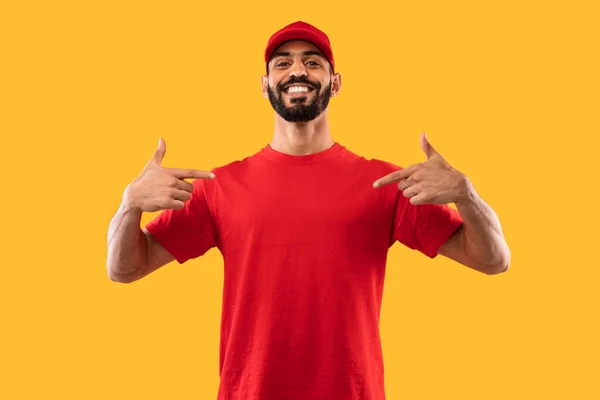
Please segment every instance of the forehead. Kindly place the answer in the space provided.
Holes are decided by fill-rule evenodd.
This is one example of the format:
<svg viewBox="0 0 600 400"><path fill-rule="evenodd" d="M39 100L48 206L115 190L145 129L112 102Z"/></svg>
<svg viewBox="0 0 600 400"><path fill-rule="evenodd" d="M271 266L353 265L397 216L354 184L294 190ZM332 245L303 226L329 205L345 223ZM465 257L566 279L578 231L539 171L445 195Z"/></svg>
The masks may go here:
<svg viewBox="0 0 600 400"><path fill-rule="evenodd" d="M308 51L314 51L318 52L322 56L323 56L321 51L315 46L311 43L305 41L299 40L295 40L284 43L280 46L273 52L273 56L277 56L277 53L283 52L300 53Z"/></svg>

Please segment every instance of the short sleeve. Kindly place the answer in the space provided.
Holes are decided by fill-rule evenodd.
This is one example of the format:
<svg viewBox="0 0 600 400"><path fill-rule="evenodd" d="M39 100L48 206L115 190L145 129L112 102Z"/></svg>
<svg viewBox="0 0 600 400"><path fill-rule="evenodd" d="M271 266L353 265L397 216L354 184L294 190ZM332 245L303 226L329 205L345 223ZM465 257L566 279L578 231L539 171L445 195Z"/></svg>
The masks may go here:
<svg viewBox="0 0 600 400"><path fill-rule="evenodd" d="M412 249L417 250L431 258L435 258L439 249L450 237L455 230L464 222L458 211L446 205L428 204L418 205L414 205L399 191L393 222L393 230L392 245L396 240Z"/></svg>
<svg viewBox="0 0 600 400"><path fill-rule="evenodd" d="M204 254L211 248L216 246L216 229L209 209L204 186L204 180L198 179L193 181L193 189L191 199L185 202L184 208L177 210L168 209L163 211L146 225L146 229L150 232L157 242L163 246L180 264L190 259L196 258Z"/></svg>

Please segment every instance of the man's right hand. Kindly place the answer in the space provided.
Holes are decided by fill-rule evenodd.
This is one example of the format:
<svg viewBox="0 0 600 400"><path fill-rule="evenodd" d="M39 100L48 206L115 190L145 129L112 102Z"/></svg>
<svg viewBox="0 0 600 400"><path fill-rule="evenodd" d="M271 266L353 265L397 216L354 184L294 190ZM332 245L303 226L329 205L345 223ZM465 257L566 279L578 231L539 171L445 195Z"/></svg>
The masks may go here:
<svg viewBox="0 0 600 400"><path fill-rule="evenodd" d="M185 201L191 199L194 186L184 179L214 179L215 175L211 172L191 169L166 168L161 165L166 151L166 144L160 137L156 151L139 176L127 186L124 192L123 200L127 207L142 212L153 212L166 209L183 209Z"/></svg>

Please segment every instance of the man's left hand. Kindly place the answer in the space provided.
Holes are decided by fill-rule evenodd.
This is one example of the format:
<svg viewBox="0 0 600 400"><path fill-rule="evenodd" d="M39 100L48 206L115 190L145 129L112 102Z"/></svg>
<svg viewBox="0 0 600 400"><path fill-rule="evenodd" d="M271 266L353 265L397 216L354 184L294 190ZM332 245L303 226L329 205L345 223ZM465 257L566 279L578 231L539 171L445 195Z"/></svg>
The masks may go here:
<svg viewBox="0 0 600 400"><path fill-rule="evenodd" d="M399 182L398 187L413 205L424 204L441 204L456 203L468 198L472 185L466 176L451 166L434 148L429 142L425 133L422 133L420 143L428 159L421 163L412 165L408 167L391 173L375 181L373 186L377 188L393 182Z"/></svg>

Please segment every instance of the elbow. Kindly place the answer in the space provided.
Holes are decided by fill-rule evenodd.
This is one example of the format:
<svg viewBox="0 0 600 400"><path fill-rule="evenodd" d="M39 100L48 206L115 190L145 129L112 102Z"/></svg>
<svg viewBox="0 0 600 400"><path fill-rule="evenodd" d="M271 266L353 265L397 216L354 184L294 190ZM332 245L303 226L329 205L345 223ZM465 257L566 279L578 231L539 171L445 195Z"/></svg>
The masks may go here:
<svg viewBox="0 0 600 400"><path fill-rule="evenodd" d="M496 275L507 272L510 266L510 259L511 261L510 251L507 249L500 262L499 262L492 267L486 269L486 274L489 275Z"/></svg>
<svg viewBox="0 0 600 400"><path fill-rule="evenodd" d="M507 263L505 264L501 264L492 268L488 268L486 271L486 274L489 275L496 275L507 272L509 268L509 264Z"/></svg>
<svg viewBox="0 0 600 400"><path fill-rule="evenodd" d="M108 274L109 278L112 282L121 283L125 283L125 284L134 282L137 279L126 278L128 277L119 276L112 274Z"/></svg>
<svg viewBox="0 0 600 400"><path fill-rule="evenodd" d="M120 283L130 283L133 281L131 280L121 278L123 277L118 277L114 275L110 274L108 274L109 279L113 282Z"/></svg>
<svg viewBox="0 0 600 400"><path fill-rule="evenodd" d="M125 274L118 273L109 267L107 267L107 273L108 277L112 282L121 283L131 283L137 280L136 272Z"/></svg>

